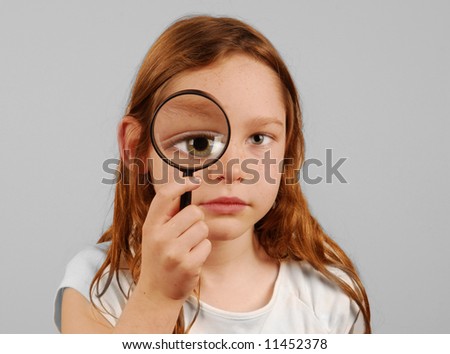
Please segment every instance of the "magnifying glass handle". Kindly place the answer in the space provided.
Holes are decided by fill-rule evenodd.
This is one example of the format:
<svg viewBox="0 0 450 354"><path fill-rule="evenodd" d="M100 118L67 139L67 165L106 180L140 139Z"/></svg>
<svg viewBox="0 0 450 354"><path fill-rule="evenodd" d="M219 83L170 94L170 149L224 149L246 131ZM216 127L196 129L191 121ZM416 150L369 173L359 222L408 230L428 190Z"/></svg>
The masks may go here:
<svg viewBox="0 0 450 354"><path fill-rule="evenodd" d="M193 192L189 191L185 193L181 196L180 205L180 210L181 210L187 206L191 204L192 194L192 193Z"/></svg>
<svg viewBox="0 0 450 354"><path fill-rule="evenodd" d="M191 204L192 197L192 193L191 191L187 191L189 192L185 192L181 197L180 202L180 210L184 209L187 206ZM183 177L189 176L190 177L194 176L193 175L193 171L191 170L186 170L188 171L183 171Z"/></svg>

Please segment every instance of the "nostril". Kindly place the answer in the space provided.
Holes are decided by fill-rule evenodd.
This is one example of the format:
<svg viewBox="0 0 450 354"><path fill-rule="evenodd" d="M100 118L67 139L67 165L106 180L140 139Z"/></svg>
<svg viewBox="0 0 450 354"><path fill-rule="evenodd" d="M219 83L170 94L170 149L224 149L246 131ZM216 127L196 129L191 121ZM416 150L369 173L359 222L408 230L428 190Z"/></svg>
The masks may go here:
<svg viewBox="0 0 450 354"><path fill-rule="evenodd" d="M225 179L225 177L223 171L218 170L220 169L215 168L208 167L208 168L203 170L203 180L208 184L216 184L221 181Z"/></svg>

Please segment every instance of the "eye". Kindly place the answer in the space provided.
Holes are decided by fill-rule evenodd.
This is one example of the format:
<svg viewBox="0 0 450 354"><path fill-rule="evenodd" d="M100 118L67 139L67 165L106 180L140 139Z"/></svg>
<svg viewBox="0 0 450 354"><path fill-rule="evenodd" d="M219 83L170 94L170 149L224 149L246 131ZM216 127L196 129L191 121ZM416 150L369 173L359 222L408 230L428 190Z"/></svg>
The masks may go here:
<svg viewBox="0 0 450 354"><path fill-rule="evenodd" d="M198 136L190 139L186 139L174 145L174 146L182 151L187 153L195 157L204 157L209 156L213 148L214 144L214 140L204 136Z"/></svg>
<svg viewBox="0 0 450 354"><path fill-rule="evenodd" d="M189 132L172 138L168 145L183 153L188 154L190 158L204 158L213 157L219 152L223 149L222 135L217 133L211 132Z"/></svg>
<svg viewBox="0 0 450 354"><path fill-rule="evenodd" d="M252 144L259 145L265 145L269 143L271 139L270 137L264 134L260 133L256 134L255 134L250 137L250 141Z"/></svg>

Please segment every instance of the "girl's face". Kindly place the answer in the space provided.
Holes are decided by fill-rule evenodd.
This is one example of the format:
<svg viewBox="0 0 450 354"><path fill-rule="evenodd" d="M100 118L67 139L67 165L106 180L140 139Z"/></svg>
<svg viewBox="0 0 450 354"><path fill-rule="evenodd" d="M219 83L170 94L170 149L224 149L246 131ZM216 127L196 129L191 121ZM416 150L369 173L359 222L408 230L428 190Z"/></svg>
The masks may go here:
<svg viewBox="0 0 450 354"><path fill-rule="evenodd" d="M241 54L234 54L204 68L184 72L177 76L166 88L166 95L185 89L198 89L209 93L217 99L227 114L231 129L231 136L228 148L218 163L194 174L202 178L202 185L192 193L192 203L199 206L205 214L205 221L209 228L210 241L234 239L245 234L253 234L253 227L272 207L279 189L285 145L285 120L286 112L279 79L269 67L248 56ZM180 180L181 172L167 165L160 159L152 148L150 155L152 162L152 177L154 181ZM157 193L162 184L155 182L154 187Z"/></svg>

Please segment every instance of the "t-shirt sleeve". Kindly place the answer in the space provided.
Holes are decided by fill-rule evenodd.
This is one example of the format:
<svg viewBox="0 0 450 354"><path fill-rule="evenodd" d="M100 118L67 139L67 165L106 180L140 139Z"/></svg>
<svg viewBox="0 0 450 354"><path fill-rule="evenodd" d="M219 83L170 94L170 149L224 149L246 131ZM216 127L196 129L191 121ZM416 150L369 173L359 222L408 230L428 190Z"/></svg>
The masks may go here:
<svg viewBox="0 0 450 354"><path fill-rule="evenodd" d="M315 318L320 322L325 332L330 334L341 333L364 333L364 323L363 316L358 306L337 284L333 283L307 263L303 263L301 267L297 267L299 283L299 298L310 308L313 313ZM348 284L354 286L349 276L342 271L331 266L329 270Z"/></svg>
<svg viewBox="0 0 450 354"><path fill-rule="evenodd" d="M364 317L361 311L359 311L356 319L348 333L351 334L364 334L365 332L365 326Z"/></svg>
<svg viewBox="0 0 450 354"><path fill-rule="evenodd" d="M106 258L107 244L99 244L97 245L88 247L74 256L67 265L65 271L63 278L57 290L54 305L54 321L59 331L61 331L61 315L62 299L65 288L72 288L76 290L81 294L90 302L90 296L89 291L92 280Z"/></svg>
<svg viewBox="0 0 450 354"><path fill-rule="evenodd" d="M332 329L331 333L364 333L365 326L364 323L364 317L357 304L336 285L332 285L336 290L333 300L330 299L327 304L323 307L326 311L329 305L330 314L329 321L330 329ZM349 285L353 287L355 286L349 276L341 270L334 268L329 269L337 276L343 280Z"/></svg>

